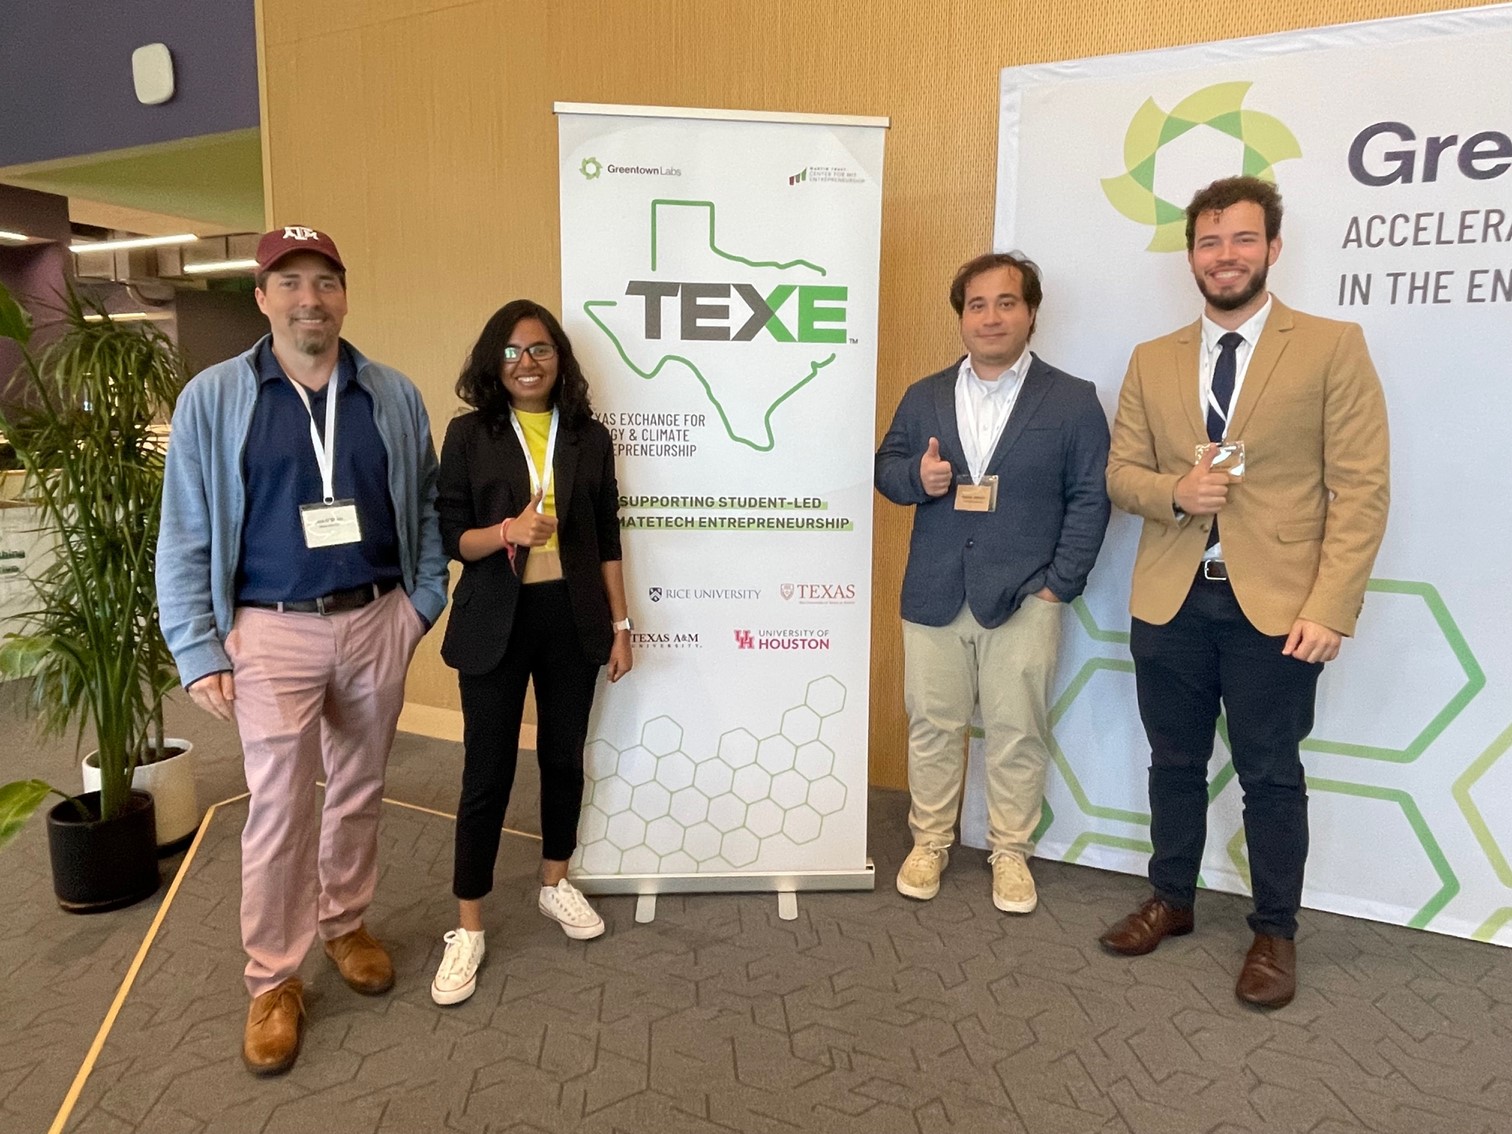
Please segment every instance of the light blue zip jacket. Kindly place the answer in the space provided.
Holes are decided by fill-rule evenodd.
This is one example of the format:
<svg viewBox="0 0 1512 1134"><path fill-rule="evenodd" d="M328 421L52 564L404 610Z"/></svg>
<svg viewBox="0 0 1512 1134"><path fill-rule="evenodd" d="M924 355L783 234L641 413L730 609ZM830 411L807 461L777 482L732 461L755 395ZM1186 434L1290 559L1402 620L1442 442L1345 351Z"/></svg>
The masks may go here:
<svg viewBox="0 0 1512 1134"><path fill-rule="evenodd" d="M223 644L233 622L235 585L245 514L243 456L259 386L254 359L261 342L246 353L206 369L187 384L175 407L167 456L156 566L160 624L185 687L209 674L233 669ZM449 575L436 513L438 466L427 414L419 391L404 375L354 351L357 382L372 398L375 424L387 452L389 489L395 515L404 588L416 610L432 626L445 608Z"/></svg>

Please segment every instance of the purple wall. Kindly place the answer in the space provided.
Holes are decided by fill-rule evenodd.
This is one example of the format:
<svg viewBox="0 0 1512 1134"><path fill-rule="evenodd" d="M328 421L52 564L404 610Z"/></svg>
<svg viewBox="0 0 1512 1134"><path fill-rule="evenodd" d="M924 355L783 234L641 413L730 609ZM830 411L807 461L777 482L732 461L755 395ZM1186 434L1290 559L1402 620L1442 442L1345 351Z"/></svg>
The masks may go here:
<svg viewBox="0 0 1512 1134"><path fill-rule="evenodd" d="M6 185L0 185L0 228L54 241L49 244L16 245L0 244L0 280L31 316L36 333L32 345L40 346L56 336L56 329L47 325L57 320L56 310L73 267L67 249L70 233L67 198ZM0 401L9 397L11 379L20 363L20 349L9 339L0 339Z"/></svg>
<svg viewBox="0 0 1512 1134"><path fill-rule="evenodd" d="M133 0L129 3L78 0L5 0L0 50L0 167L74 156L258 126L259 120L254 13L254 0ZM177 92L166 104L148 107L135 101L130 56L136 47L155 42L166 43L173 57Z"/></svg>

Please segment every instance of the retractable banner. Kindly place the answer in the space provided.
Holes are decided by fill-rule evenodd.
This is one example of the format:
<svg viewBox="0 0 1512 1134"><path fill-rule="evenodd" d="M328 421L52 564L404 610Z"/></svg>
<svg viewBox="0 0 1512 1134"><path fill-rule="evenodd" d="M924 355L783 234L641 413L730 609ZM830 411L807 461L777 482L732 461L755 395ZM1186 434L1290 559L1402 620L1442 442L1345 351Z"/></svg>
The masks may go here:
<svg viewBox="0 0 1512 1134"><path fill-rule="evenodd" d="M1046 278L1034 349L1058 366L1097 382L1110 418L1132 346L1196 320L1202 303L1186 262L1183 208L1195 190L1216 178L1245 172L1277 181L1285 201L1282 254L1270 273L1270 288L1292 308L1360 324L1385 387L1391 426L1393 498L1389 525L1356 633L1322 675L1315 729L1302 748L1310 795L1311 844L1305 901L1308 906L1512 945L1512 604L1508 598L1512 506L1512 88L1512 7L1504 5L1160 51L1008 69L1002 72L996 244L1037 258ZM1039 854L1142 874L1149 849L1148 748L1136 711L1126 609L1138 520L1117 513L1087 594L1068 614L1054 709L1054 760ZM1240 793L1221 723L1211 771L1205 886L1243 892L1248 884ZM978 791L970 837L981 841L984 818Z"/></svg>
<svg viewBox="0 0 1512 1134"><path fill-rule="evenodd" d="M563 317L591 386L596 413L613 435L635 666L628 678L600 689L587 755L587 787L577 863L584 888L595 892L871 888L866 842L874 409L884 120L559 104Z"/></svg>

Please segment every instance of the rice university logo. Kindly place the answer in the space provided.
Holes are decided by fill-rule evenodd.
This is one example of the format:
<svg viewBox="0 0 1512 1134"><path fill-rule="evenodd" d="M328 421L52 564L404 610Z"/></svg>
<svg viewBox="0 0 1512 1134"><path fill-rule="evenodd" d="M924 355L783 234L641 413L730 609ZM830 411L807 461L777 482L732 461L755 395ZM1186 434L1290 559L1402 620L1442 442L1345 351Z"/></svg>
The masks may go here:
<svg viewBox="0 0 1512 1134"><path fill-rule="evenodd" d="M1241 106L1252 82L1242 81L1210 85L1190 95L1166 113L1150 98L1136 111L1125 134L1123 150L1126 172L1101 181L1107 200L1125 217L1153 228L1148 252L1185 251L1185 208L1159 197L1154 190L1157 158L1161 149L1195 128L1204 126L1237 140L1243 146L1240 173L1274 182L1274 164L1301 156L1300 146L1288 127L1273 116ZM1227 175L1219 169L1213 176Z"/></svg>

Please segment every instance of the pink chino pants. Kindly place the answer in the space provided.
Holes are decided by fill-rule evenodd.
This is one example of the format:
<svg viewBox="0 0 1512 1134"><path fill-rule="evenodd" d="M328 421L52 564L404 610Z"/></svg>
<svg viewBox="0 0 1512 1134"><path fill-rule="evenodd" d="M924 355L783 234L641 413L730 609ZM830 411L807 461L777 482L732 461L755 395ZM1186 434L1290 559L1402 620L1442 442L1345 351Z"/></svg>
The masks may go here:
<svg viewBox="0 0 1512 1134"><path fill-rule="evenodd" d="M358 928L373 897L377 878L377 824L386 767L403 701L405 675L414 650L424 631L423 623L401 587L365 607L328 616L239 607L225 645L233 665L236 714L251 802L242 836L241 931L248 962L244 978L253 998L294 976L317 935L327 941ZM323 800L316 781L323 776L326 782Z"/></svg>

